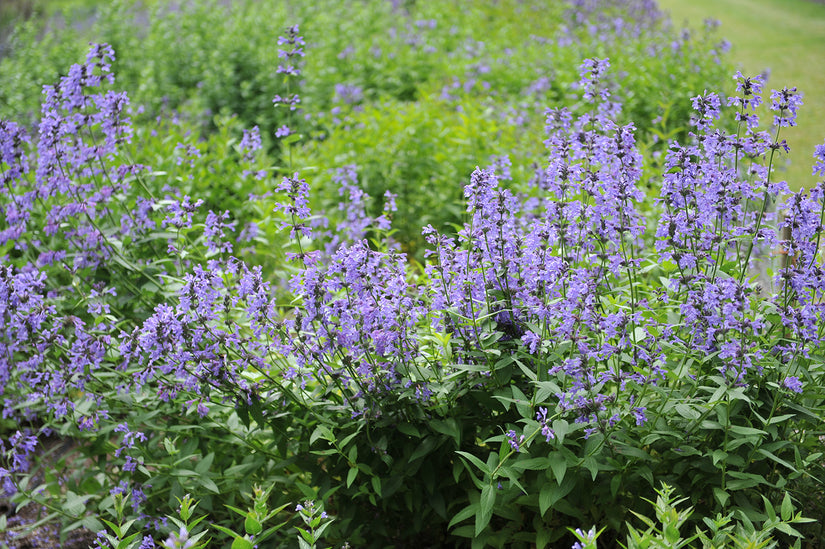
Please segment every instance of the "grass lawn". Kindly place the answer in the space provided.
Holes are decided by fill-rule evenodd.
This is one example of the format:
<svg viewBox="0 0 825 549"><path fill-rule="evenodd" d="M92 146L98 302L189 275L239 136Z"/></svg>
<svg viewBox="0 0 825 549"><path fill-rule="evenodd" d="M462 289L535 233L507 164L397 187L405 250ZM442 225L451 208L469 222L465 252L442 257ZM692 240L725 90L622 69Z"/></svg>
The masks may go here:
<svg viewBox="0 0 825 549"><path fill-rule="evenodd" d="M792 150L791 157L792 162L786 173L780 173L793 188L810 187L817 181L811 174L813 147L825 140L825 4L806 0L658 0L660 7L670 13L675 25L682 26L687 21L691 28L699 27L705 18L715 18L722 22L721 35L733 43L732 58L746 76L755 75L769 67L771 76L767 86L768 90L785 86L795 86L804 93L804 106L800 112L799 127L782 130Z"/></svg>

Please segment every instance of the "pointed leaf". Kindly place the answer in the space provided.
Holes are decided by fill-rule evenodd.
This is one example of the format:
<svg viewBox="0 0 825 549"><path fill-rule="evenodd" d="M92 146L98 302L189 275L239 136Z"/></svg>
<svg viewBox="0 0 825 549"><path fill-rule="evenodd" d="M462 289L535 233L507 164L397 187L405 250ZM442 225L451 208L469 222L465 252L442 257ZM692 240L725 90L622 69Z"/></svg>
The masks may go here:
<svg viewBox="0 0 825 549"><path fill-rule="evenodd" d="M482 488L481 497L479 503L479 507L476 513L475 530L475 535L477 538L487 526L492 516L492 513L495 502L495 489L490 483Z"/></svg>

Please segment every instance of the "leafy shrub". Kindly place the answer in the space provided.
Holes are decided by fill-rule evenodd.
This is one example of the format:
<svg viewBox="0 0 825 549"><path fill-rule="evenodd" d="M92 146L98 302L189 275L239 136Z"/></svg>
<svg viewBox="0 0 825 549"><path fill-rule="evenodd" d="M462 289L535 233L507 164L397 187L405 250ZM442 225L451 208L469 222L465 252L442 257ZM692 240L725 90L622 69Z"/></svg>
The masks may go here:
<svg viewBox="0 0 825 549"><path fill-rule="evenodd" d="M422 3L361 2L193 1L170 4L117 0L100 7L88 32L69 24L45 32L33 23L19 33L7 58L0 60L0 79L13 84L0 91L0 116L35 123L40 83L55 81L63 68L78 58L88 40L110 43L119 54L114 69L133 102L146 110L136 119L141 126L159 114L177 110L187 124L218 132L215 121L235 116L243 128L259 127L264 145L280 167L287 164L275 135L286 125L308 148L297 153L301 161L335 171L357 159L372 202L367 208L377 216L386 190L402 197L419 188L416 204L402 199L396 217L396 239L420 261L424 245L417 226L423 221L443 230L461 222L460 184L477 165L485 165L493 154L506 150L516 170L527 168L540 155L541 115L548 104L581 108L576 67L582 58L609 56L622 86L615 89L628 121L634 121L644 144L662 153L667 137L684 138L690 115L688 100L705 89L720 89L730 71L718 59L724 49L711 32L696 36L673 30L651 1L576 2ZM280 72L276 38L286 22L301 24L311 56L301 63L302 78L290 81ZM337 187L325 171L316 185L316 203L328 205L337 201ZM297 112L271 107L273 97L286 97L298 92L302 98ZM400 133L395 113L400 113L406 128ZM398 166L386 160L387 154L398 154ZM337 118L356 132L343 132ZM349 122L338 111L353 114Z"/></svg>
<svg viewBox="0 0 825 549"><path fill-rule="evenodd" d="M767 506L819 492L821 392L823 185L791 196L770 170L784 146L779 130L793 122L800 102L794 89L772 93L775 133L760 131L753 110L760 100L761 79L737 76L738 92L726 100L711 92L696 96L690 140L671 144L662 164L661 195L652 204L638 188L644 176L633 124L620 125L621 107L610 95L608 61L588 58L579 69L582 113L563 107L546 112L547 165L515 192L503 187L505 163L474 171L464 192L467 220L455 235L424 228L429 257L419 270L395 249L388 217L359 210L356 182L346 180L352 208L331 241L309 208L309 184L291 166L273 169L282 177L277 186L262 193L261 140L252 129L232 148L232 122L220 121L216 140L201 142L173 123L135 133L129 122L127 95L111 91L111 48L99 44L55 86L46 88L37 144L15 122L0 123L4 201L1 272L3 416L16 422L2 448L2 479L17 505L40 502L71 529L81 525L121 538L133 518L171 547L190 540L191 496L218 531L243 547L271 516L268 499L291 526L271 531L273 545L295 538L367 545L405 544L521 546L556 544L582 524L604 524L615 541L632 513L644 511L638 497L665 482L690 498L695 520L727 515L766 532L774 520ZM278 276L291 276L286 287L275 288L253 253L241 258L240 226L247 219L290 234ZM75 455L29 467L39 440L54 434L77 441ZM769 287L760 288L751 269L777 248L784 253ZM282 39L282 67L299 62L303 52L297 26ZM733 133L718 126L723 101L734 108ZM816 153L815 171L825 176L825 144ZM135 162L130 154L154 161L154 170ZM180 509L182 525L163 519ZM286 135L283 158L296 142ZM323 522L321 504L336 520Z"/></svg>

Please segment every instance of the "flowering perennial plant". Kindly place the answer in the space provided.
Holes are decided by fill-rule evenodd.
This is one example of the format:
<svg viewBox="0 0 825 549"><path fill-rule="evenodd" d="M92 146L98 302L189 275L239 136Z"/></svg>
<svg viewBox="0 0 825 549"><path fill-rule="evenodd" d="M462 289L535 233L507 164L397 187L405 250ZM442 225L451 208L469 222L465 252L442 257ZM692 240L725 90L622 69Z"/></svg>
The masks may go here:
<svg viewBox="0 0 825 549"><path fill-rule="evenodd" d="M127 161L122 152L132 136L125 94L110 92L112 49L99 44L57 86L46 87L37 141L12 122L0 122L0 176L3 186L0 280L0 373L3 417L20 425L0 447L0 478L20 504L36 500L72 523L103 531L99 518L113 513L120 529L129 496L134 517L164 547L200 546L188 520L191 492L218 529L245 548L265 534L266 496L304 522L294 529L309 546L322 534L368 547L417 539L443 545L465 538L495 546L552 544L583 523L605 522L615 538L632 511L640 510L637 494L665 482L690 495L696 518L735 511L750 522L762 522L762 495L776 501L819 489L818 431L825 329L825 273L820 245L825 213L825 184L794 194L774 178L773 163L787 148L780 129L793 124L801 102L793 87L772 94L773 132L761 130L754 110L761 100L762 80L736 75L737 93L728 99L709 91L693 99L693 126L683 141L669 143L656 199L641 190L645 169L634 126L610 92L608 59L585 59L577 86L585 112L560 107L546 110L546 161L529 182L515 182L507 156L473 172L464 190L466 221L454 234L426 226L427 258L420 268L397 249L391 234L392 194L381 217L367 216L356 165L335 170L348 224L330 238L310 206L311 181L291 168L265 195L277 226L289 234L288 285L276 291L269 273L235 252L236 216L159 180L163 175ZM52 433L74 438L88 467L47 481L48 491L32 490L31 452ZM282 74L299 75L304 43L295 25L283 37ZM242 492L255 493L242 536L229 526ZM239 148L249 161L261 146L260 132L246 131ZM170 525L157 516L177 507L188 510ZM773 277L761 283L755 269L770 263ZM818 148L813 173L825 174L824 154ZM733 111L735 132L728 132L719 121ZM596 540L596 530L575 534L580 544ZM275 101L294 108L298 95ZM289 128L277 132L289 147Z"/></svg>

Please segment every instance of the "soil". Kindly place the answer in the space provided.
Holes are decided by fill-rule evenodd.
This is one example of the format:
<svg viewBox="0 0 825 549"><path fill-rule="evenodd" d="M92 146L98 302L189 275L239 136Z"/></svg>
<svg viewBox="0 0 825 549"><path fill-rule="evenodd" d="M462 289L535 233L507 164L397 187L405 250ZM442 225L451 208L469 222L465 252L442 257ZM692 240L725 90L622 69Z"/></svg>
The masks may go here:
<svg viewBox="0 0 825 549"><path fill-rule="evenodd" d="M5 531L0 531L0 549L87 549L95 544L96 534L84 528L77 529L61 537L60 533L61 527L59 520L53 520L33 528L31 527L49 514L47 509L39 505L31 504L18 508L9 499L0 497L0 515L5 516L7 524ZM40 439L37 451L41 454L44 464L50 460L70 452L75 445L70 441L57 438ZM43 481L35 476L34 485Z"/></svg>
<svg viewBox="0 0 825 549"><path fill-rule="evenodd" d="M31 504L15 512L8 500L0 499L0 513L7 516L7 528L5 532L0 532L0 548L17 549L87 549L94 544L96 537L91 531L84 529L79 529L69 533L61 540L59 523L55 522L46 523L32 530L29 526L34 524L49 513L44 508Z"/></svg>

